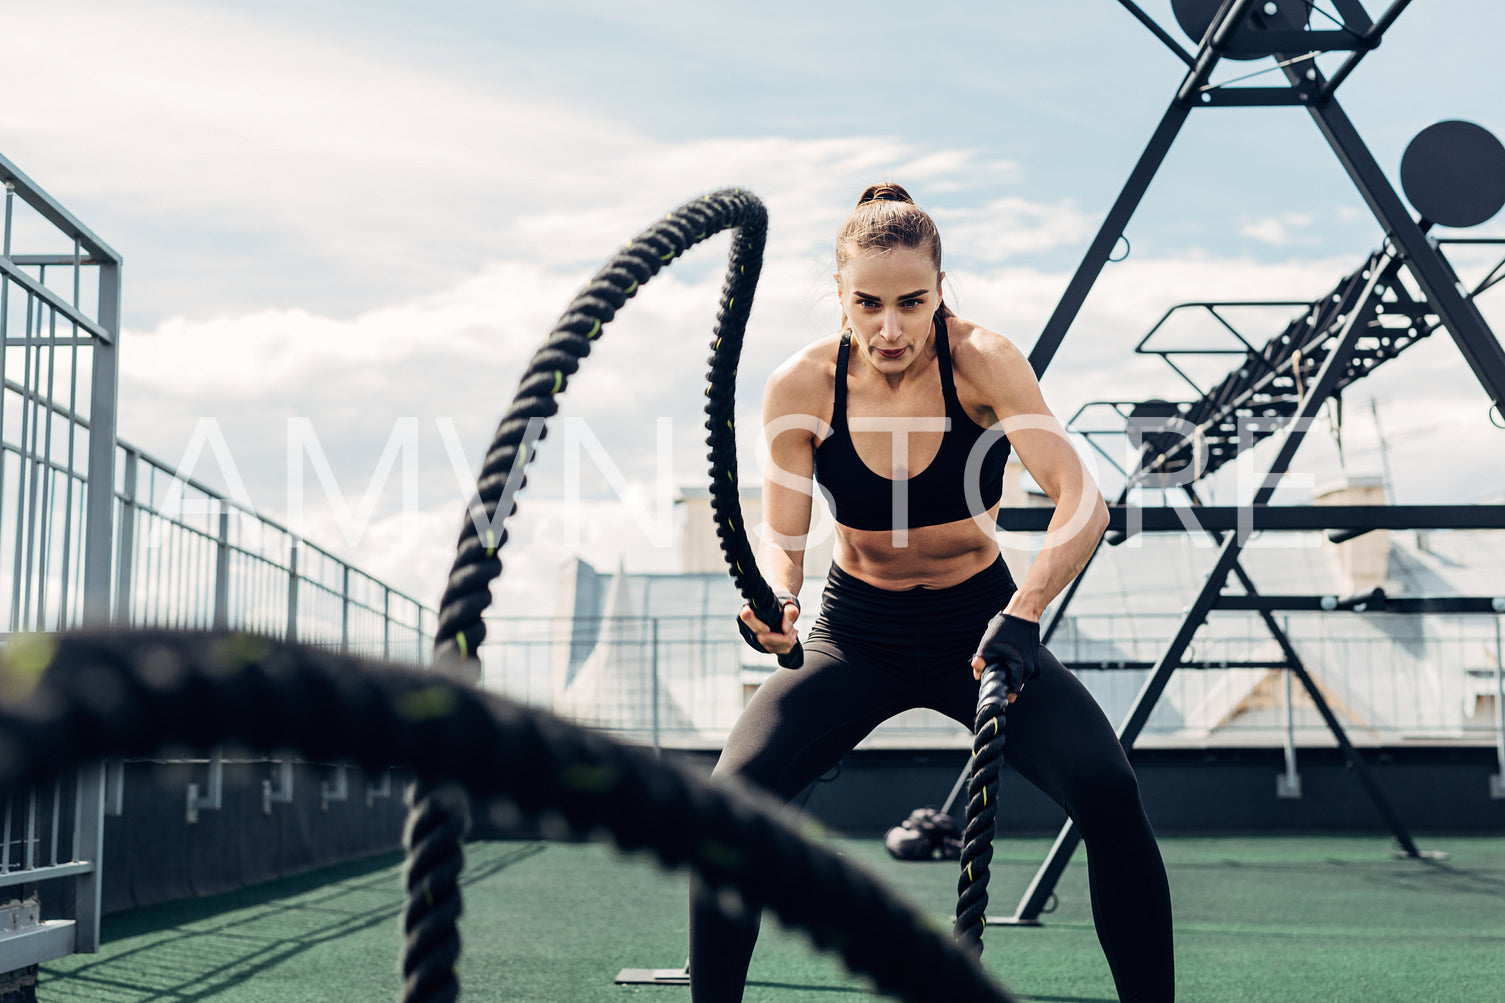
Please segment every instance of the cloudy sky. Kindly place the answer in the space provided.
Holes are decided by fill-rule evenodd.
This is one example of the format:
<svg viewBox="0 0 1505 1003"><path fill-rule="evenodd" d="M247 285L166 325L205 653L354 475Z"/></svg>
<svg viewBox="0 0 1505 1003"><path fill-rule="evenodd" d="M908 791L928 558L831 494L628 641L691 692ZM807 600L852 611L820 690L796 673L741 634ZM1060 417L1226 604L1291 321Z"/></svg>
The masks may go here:
<svg viewBox="0 0 1505 1003"><path fill-rule="evenodd" d="M671 0L630 6L585 0L458 0L435 8L380 0L0 2L6 87L0 150L126 257L120 436L174 464L210 421L256 506L276 519L302 507L309 536L431 604L437 599L463 509L462 481L478 463L526 360L576 289L618 245L670 207L714 187L745 186L768 202L772 236L741 369L746 471L756 471L756 400L768 370L802 344L834 331L830 238L860 189L880 177L899 179L939 218L946 241L949 303L1029 349L1180 80L1185 67L1113 0L929 4L767 2L748 8ZM1318 296L1378 243L1380 231L1305 113L1296 109L1219 109L1194 114L1128 230L1130 257L1106 271L1043 385L1063 419L1088 400L1185 396L1170 371L1130 349L1166 308L1180 300ZM656 486L703 481L702 374L726 244L721 237L653 281L609 330L562 402L584 473L583 528L567 519L565 435L546 443L514 520L500 595L509 612L550 612L555 566L570 552L603 566L673 569L676 557ZM1349 472L1379 471L1374 397L1401 502L1472 501L1505 493L1505 433L1489 428L1486 397L1441 334L1355 389L1342 435ZM1505 97L1497 51L1505 20L1499 0L1417 0L1339 94L1343 104L1392 180L1409 139L1432 122L1462 117L1505 135ZM373 476L395 442L418 471L416 498ZM1312 481L1341 472L1325 425L1296 465ZM303 446L314 441L340 484L341 502L329 502ZM338 514L370 496L371 521L357 532ZM1168 0L1148 0L1143 6L1180 40ZM227 484L207 450L194 476ZM1220 80L1273 66L1225 63ZM1283 325L1281 316L1250 326L1261 341ZM656 444L664 418L672 452L663 462ZM620 474L597 475L598 453ZM1500 218L1478 232L1505 234Z"/></svg>

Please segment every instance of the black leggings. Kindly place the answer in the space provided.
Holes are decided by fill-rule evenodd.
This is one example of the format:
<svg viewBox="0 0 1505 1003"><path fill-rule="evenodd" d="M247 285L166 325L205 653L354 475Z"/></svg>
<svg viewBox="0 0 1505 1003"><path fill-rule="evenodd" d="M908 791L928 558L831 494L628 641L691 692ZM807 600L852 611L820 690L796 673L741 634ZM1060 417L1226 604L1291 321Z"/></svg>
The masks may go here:
<svg viewBox="0 0 1505 1003"><path fill-rule="evenodd" d="M941 589L883 590L832 567L818 620L804 638L804 667L778 670L761 685L732 730L715 771L761 785L786 802L828 770L881 722L909 708L924 707L942 712L970 729L974 723L978 690L969 662L989 618L1005 604L1015 587L1002 560L957 586ZM1121 1000L1161 1003L1175 998L1170 897L1163 864L1139 795L1136 778L1111 725L1089 693L1052 655L1041 649L1041 676L1028 683L1007 712L1005 762L1060 804L1076 822L1086 846L1094 920ZM693 1003L740 1001L758 928L758 915L730 918L701 884L691 881L690 966Z"/></svg>

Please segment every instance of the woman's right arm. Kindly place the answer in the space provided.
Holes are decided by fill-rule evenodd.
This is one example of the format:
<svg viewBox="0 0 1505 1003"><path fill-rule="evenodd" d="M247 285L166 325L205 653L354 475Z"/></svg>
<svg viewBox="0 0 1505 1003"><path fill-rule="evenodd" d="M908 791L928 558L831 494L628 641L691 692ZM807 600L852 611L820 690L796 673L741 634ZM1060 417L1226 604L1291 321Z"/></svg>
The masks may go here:
<svg viewBox="0 0 1505 1003"><path fill-rule="evenodd" d="M762 512L763 527L755 554L759 569L774 591L797 595L803 581L803 558L812 515L814 449L822 422L809 412L820 372L802 353L784 364L771 375L765 390L763 408L764 431L769 454L763 482ZM793 603L785 603L782 631L767 631L748 606L743 608L739 617L754 631L761 646L780 655L792 648L797 637L794 627L799 611Z"/></svg>

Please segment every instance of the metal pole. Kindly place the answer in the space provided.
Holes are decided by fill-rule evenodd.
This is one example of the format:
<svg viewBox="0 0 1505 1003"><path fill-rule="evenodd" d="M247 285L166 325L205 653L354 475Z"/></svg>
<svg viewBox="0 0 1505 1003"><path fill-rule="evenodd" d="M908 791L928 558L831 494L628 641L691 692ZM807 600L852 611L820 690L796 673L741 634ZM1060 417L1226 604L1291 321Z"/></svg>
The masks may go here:
<svg viewBox="0 0 1505 1003"><path fill-rule="evenodd" d="M227 503L222 500L220 505L218 538L215 569L213 626L218 629L226 629L229 624L229 593L230 563L229 532L230 514Z"/></svg>
<svg viewBox="0 0 1505 1003"><path fill-rule="evenodd" d="M36 867L37 813L37 793L35 789L30 789L27 794L27 802L25 832L24 869L31 870Z"/></svg>
<svg viewBox="0 0 1505 1003"><path fill-rule="evenodd" d="M1496 645L1495 660L1496 664L1495 677L1496 688L1495 695L1496 739L1499 772L1490 777L1490 795L1492 799L1505 799L1505 650L1502 646L1501 617L1495 619L1495 631Z"/></svg>
<svg viewBox="0 0 1505 1003"><path fill-rule="evenodd" d="M93 864L92 870L79 874L75 879L75 952L93 953L99 950L100 932L105 793L105 765L102 760L80 767L77 785L74 837L74 857L76 861L87 860Z"/></svg>
<svg viewBox="0 0 1505 1003"><path fill-rule="evenodd" d="M83 623L87 626L104 626L110 623L113 568L114 461L117 444L118 359L121 306L121 261L110 258L99 263L98 324L109 333L109 340L95 339L92 349L92 377L87 472L88 486L85 510Z"/></svg>
<svg viewBox="0 0 1505 1003"><path fill-rule="evenodd" d="M655 758L661 758L660 727L660 711L659 706L660 696L659 659L659 619L655 616L651 621L651 683L652 705L652 741Z"/></svg>
<svg viewBox="0 0 1505 1003"><path fill-rule="evenodd" d="M76 466L76 441L79 376L79 327L76 322L72 324L69 365L68 434L63 511L65 515L63 530L61 602L57 620L58 630L72 625L73 609L83 582L75 577L79 567L74 560L77 545L74 538L74 485ZM72 303L76 310L81 302L81 246L76 238L73 243L72 286Z"/></svg>
<svg viewBox="0 0 1505 1003"><path fill-rule="evenodd" d="M1285 772L1277 777L1276 792L1278 798L1297 799L1301 798L1301 782L1297 767L1297 756L1294 735L1294 715L1291 668L1288 666L1283 670L1285 734L1284 744L1285 764ZM1285 618L1285 628L1288 632L1288 618Z"/></svg>
<svg viewBox="0 0 1505 1003"><path fill-rule="evenodd" d="M16 493L16 508L12 607L11 611L12 629L29 630L32 578L29 567L33 551L34 532L27 519L35 519L35 503L28 505L28 488L33 498L36 475L34 435L36 393L32 383L33 311L41 309L35 297L28 295L24 322L25 340L21 355L23 396L20 405L20 432L17 438L18 483Z"/></svg>
<svg viewBox="0 0 1505 1003"><path fill-rule="evenodd" d="M288 573L289 578L287 608L287 618L286 639L290 642L296 642L298 638L298 607L299 595L298 557L299 549L297 539L293 539L290 545Z"/></svg>
<svg viewBox="0 0 1505 1003"><path fill-rule="evenodd" d="M0 227L0 254L10 257L14 193L14 184L8 180L4 182L4 199L3 222ZM9 296L10 278L0 273L0 349L5 345L9 335ZM9 353L0 350L0 442L4 441L6 408L4 379ZM4 498L5 486L5 461L4 450L0 447L0 498ZM12 577L11 590L14 595L19 584L18 578ZM5 627L13 630L18 625L12 617Z"/></svg>
<svg viewBox="0 0 1505 1003"><path fill-rule="evenodd" d="M59 862L58 855L58 846L61 798L62 792L62 782L55 780L51 806L52 813L48 863L52 866L56 866Z"/></svg>

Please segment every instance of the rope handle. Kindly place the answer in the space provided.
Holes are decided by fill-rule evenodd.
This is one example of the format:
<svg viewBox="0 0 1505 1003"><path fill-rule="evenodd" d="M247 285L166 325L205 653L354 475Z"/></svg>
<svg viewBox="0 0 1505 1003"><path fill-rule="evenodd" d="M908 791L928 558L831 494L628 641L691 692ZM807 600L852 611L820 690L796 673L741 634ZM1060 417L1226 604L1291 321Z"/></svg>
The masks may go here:
<svg viewBox="0 0 1505 1003"><path fill-rule="evenodd" d="M767 625L781 624L783 620L784 599L770 589L771 606L763 609L751 603L754 614L762 622ZM797 638L791 651L777 656L777 661L780 666L793 669L803 667L803 652L801 643Z"/></svg>
<svg viewBox="0 0 1505 1003"><path fill-rule="evenodd" d="M953 934L958 944L975 956L980 956L988 902L988 888L998 808L1000 769L1002 765L1009 679L1007 669L995 662L984 667L979 688L978 708L975 719L973 753L968 788L968 799L958 884L958 905Z"/></svg>

